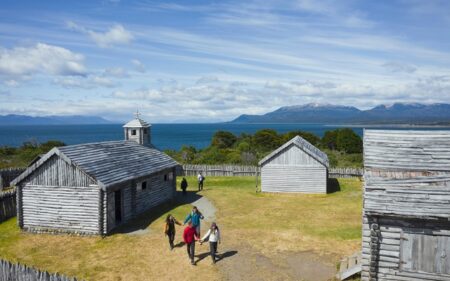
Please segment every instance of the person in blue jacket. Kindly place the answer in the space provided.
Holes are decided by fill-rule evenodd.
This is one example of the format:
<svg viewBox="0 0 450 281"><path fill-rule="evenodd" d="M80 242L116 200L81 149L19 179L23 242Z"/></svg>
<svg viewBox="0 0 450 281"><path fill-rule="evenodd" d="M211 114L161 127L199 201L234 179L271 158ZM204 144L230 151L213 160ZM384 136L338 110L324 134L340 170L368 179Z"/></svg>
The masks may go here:
<svg viewBox="0 0 450 281"><path fill-rule="evenodd" d="M198 236L200 236L200 220L205 218L197 208L196 206L193 206L193 208L191 212L187 215L185 220L184 221L184 226L187 222L191 221L192 222L192 226L195 227L197 235Z"/></svg>

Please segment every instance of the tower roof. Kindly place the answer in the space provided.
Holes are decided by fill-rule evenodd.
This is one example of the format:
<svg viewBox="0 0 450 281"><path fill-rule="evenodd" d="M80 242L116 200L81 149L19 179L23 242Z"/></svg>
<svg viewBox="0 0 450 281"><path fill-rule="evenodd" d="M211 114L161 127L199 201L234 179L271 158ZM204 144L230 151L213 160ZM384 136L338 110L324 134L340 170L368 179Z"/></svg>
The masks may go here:
<svg viewBox="0 0 450 281"><path fill-rule="evenodd" d="M122 127L126 128L136 128L147 127L151 126L150 124L140 118L140 113L138 112L136 112L135 117L136 115L135 119L132 120L127 123Z"/></svg>

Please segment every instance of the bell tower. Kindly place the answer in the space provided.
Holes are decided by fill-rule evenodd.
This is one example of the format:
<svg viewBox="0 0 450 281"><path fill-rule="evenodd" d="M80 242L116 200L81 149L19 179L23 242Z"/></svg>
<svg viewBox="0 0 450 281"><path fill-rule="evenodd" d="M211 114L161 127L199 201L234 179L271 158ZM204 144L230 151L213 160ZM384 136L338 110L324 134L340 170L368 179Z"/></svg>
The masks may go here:
<svg viewBox="0 0 450 281"><path fill-rule="evenodd" d="M151 141L151 125L143 120L141 119L140 114L138 111L135 114L135 119L132 120L127 123L123 126L124 130L125 140L131 140L145 146L152 146Z"/></svg>

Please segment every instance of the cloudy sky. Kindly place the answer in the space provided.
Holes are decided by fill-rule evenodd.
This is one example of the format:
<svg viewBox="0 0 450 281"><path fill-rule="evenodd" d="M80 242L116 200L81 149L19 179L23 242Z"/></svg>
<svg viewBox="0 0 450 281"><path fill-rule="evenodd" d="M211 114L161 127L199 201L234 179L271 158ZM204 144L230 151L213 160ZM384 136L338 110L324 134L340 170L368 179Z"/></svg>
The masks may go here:
<svg viewBox="0 0 450 281"><path fill-rule="evenodd" d="M379 104L390 104L397 102L450 103L450 0L407 0L363 1L351 0L231 1L133 1L117 0L67 1L41 1L3 0L0 4L0 114L57 115L96 115L117 121L127 120L137 108L149 122L208 122L230 120L241 114L261 114L282 106L310 103L325 103L354 106L363 109Z"/></svg>

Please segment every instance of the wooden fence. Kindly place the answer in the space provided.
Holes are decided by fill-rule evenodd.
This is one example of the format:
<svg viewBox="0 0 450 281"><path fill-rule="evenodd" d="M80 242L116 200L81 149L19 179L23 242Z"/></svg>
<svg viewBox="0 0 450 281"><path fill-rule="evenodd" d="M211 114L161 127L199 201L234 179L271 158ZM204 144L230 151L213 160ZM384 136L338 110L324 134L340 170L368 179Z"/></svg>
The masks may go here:
<svg viewBox="0 0 450 281"><path fill-rule="evenodd" d="M0 191L4 188L8 187L10 186L10 182L21 174L25 169L26 168L9 168L5 169L0 169Z"/></svg>
<svg viewBox="0 0 450 281"><path fill-rule="evenodd" d="M0 222L2 222L12 217L16 216L16 211L17 213L16 206L16 192L17 191L13 190L12 191L4 192L0 192Z"/></svg>
<svg viewBox="0 0 450 281"><path fill-rule="evenodd" d="M77 281L77 278L68 277L61 275L57 273L51 273L44 271L39 270L25 265L19 264L14 264L4 260L0 259L0 281L13 281L17 280L30 281Z"/></svg>
<svg viewBox="0 0 450 281"><path fill-rule="evenodd" d="M182 169L177 170L177 175L180 176L184 175L187 176L195 176L201 172L205 177L210 176L255 176L257 172L260 173L260 169L255 166L226 165L198 165L186 164L182 166ZM329 177L336 178L363 177L363 169L357 168L329 168Z"/></svg>

